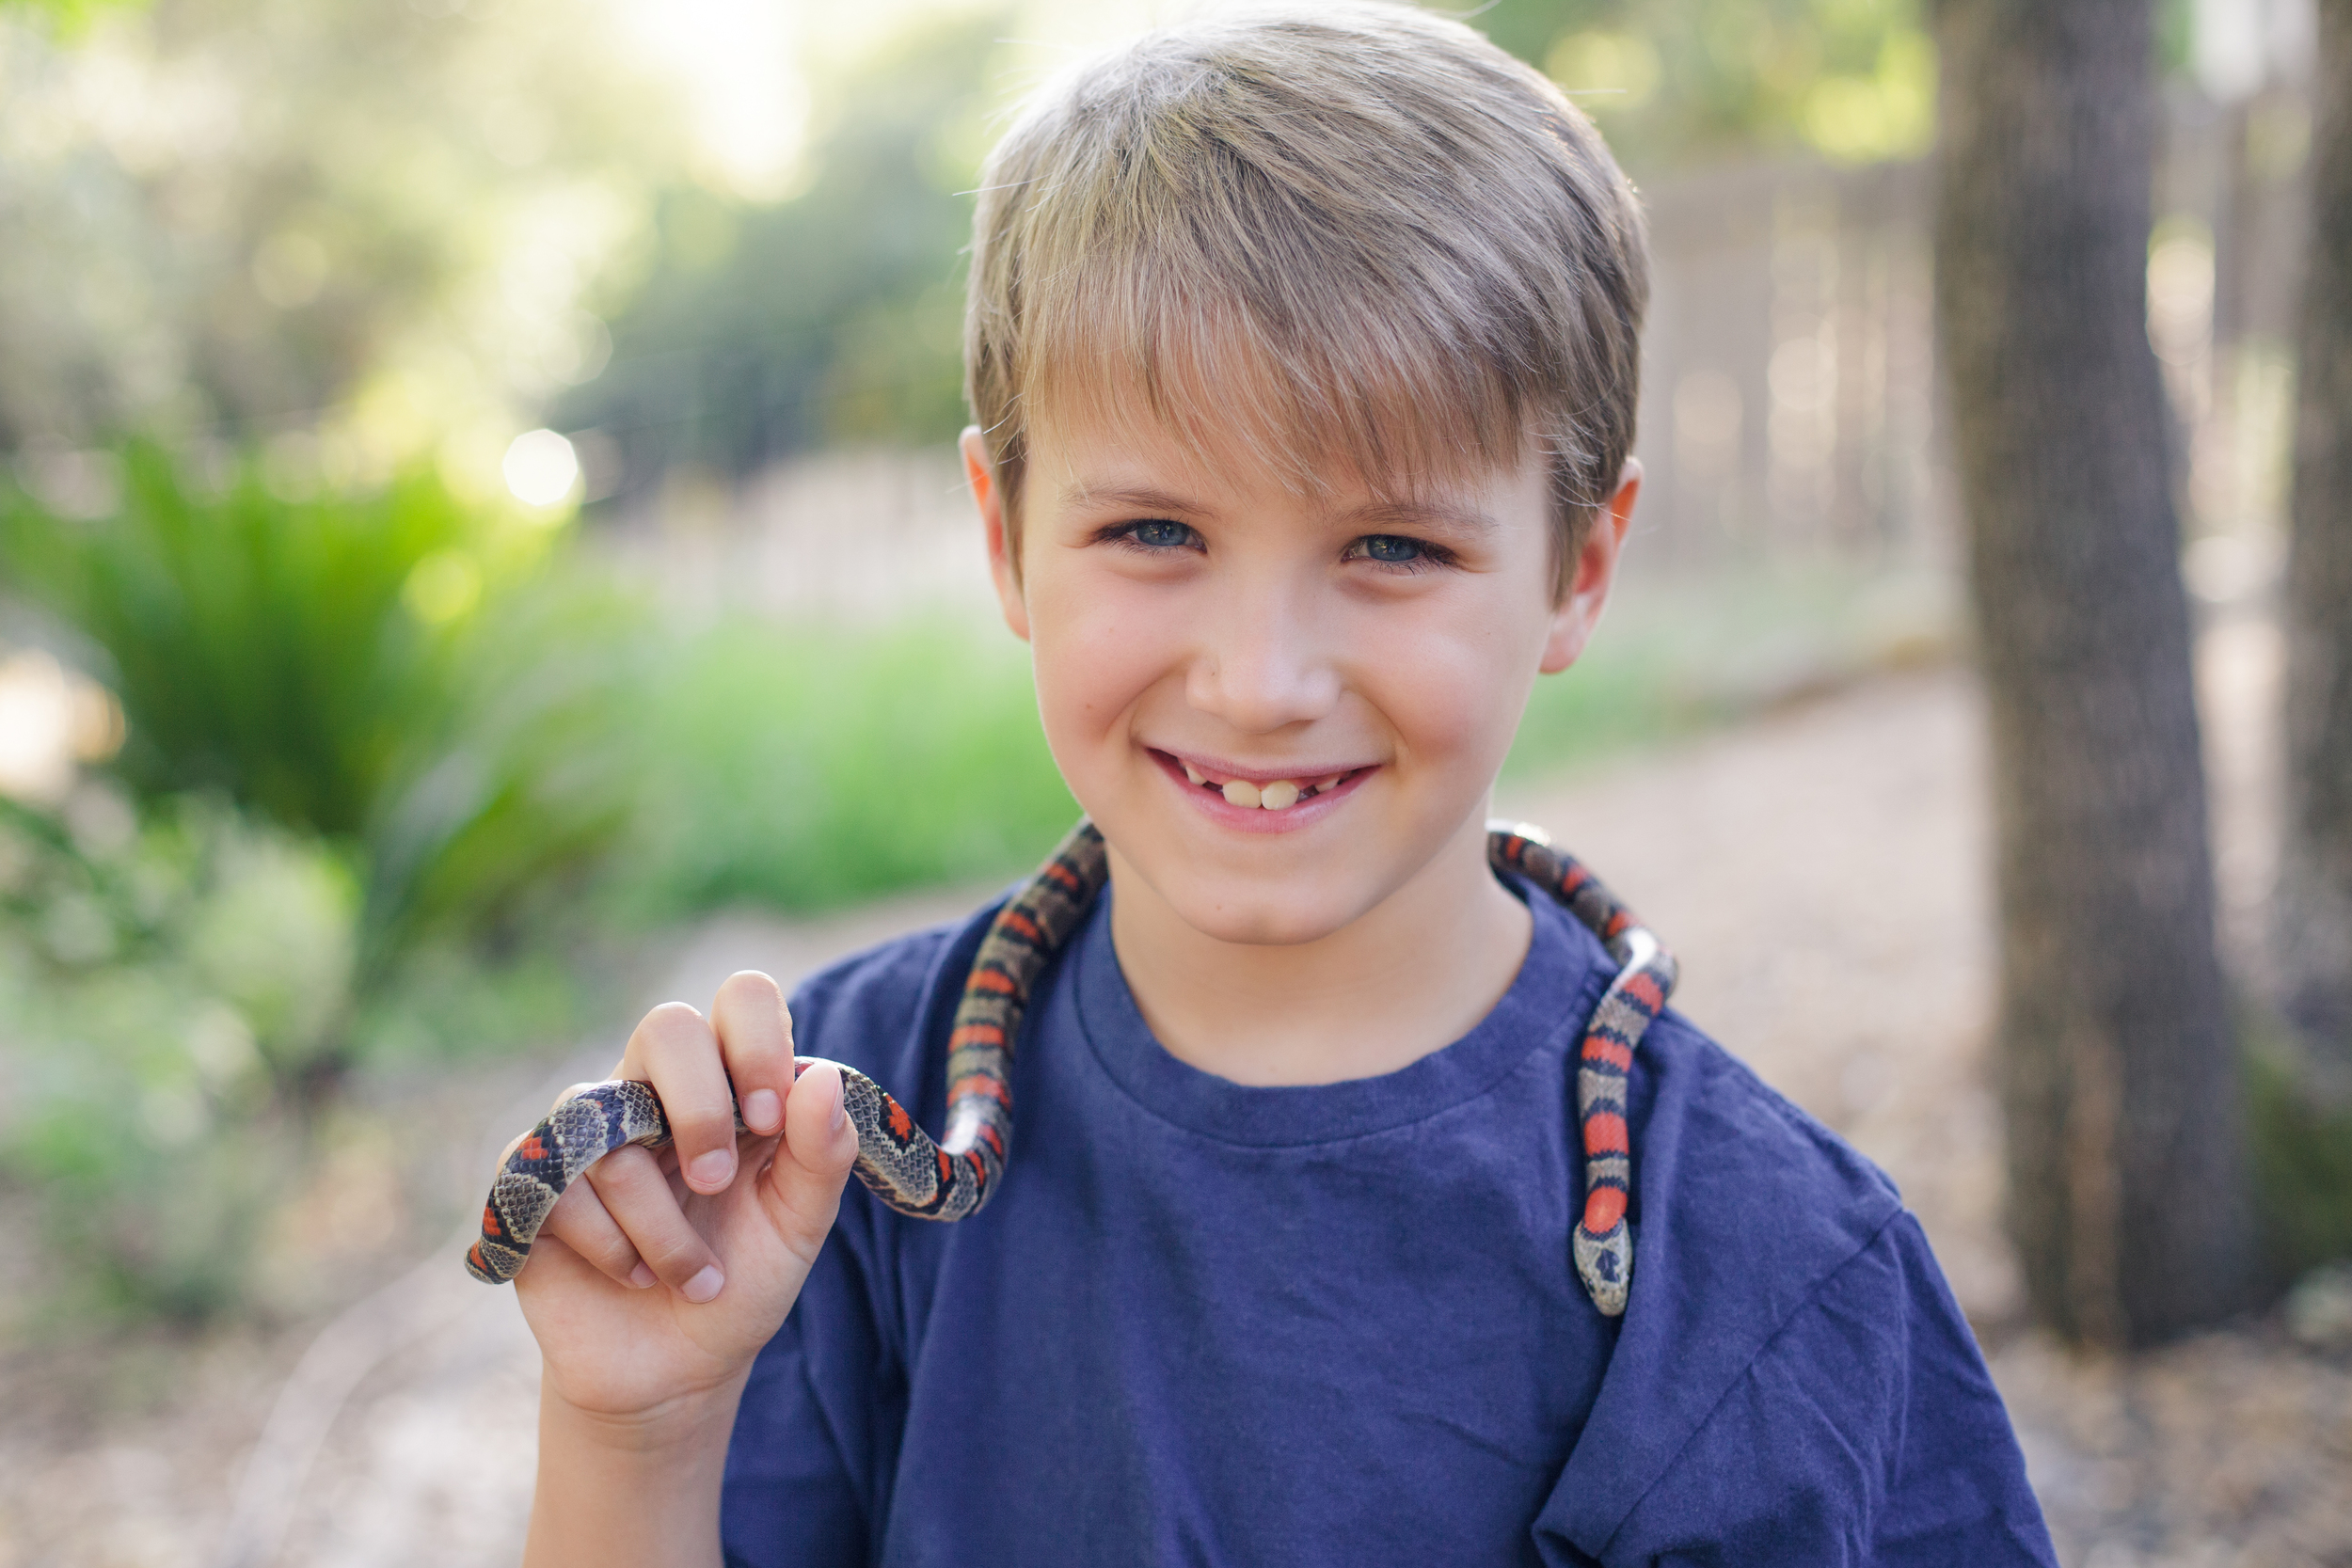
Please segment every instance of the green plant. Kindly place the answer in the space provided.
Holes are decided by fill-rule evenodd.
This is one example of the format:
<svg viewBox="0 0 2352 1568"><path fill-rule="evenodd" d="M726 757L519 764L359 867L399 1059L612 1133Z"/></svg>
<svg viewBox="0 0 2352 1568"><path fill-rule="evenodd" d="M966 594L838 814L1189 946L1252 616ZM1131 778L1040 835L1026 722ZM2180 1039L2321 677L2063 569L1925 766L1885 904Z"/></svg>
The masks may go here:
<svg viewBox="0 0 2352 1568"><path fill-rule="evenodd" d="M2258 1019L2240 1030L2248 1040L2245 1077L2249 1151L2276 1277L2290 1280L2327 1261L2352 1258L2352 1103L2328 1103L2313 1096L2286 1044L2284 1027Z"/></svg>
<svg viewBox="0 0 2352 1568"><path fill-rule="evenodd" d="M451 643L479 594L485 530L429 472L409 473L378 493L286 501L269 492L256 464L247 464L224 494L205 495L161 446L133 441L120 451L120 505L91 522L59 518L19 495L0 512L0 544L17 582L84 632L103 653L131 728L120 770L148 795L212 787L294 828L351 836L363 830L400 765L406 737L441 720L451 703Z"/></svg>
<svg viewBox="0 0 2352 1568"><path fill-rule="evenodd" d="M287 827L351 846L365 879L363 963L372 976L417 937L438 927L494 927L536 888L594 857L628 814L614 747L595 744L610 705L612 657L638 618L628 601L580 578L548 578L551 529L540 515L463 502L433 470L418 467L382 487L287 499L268 488L259 462L247 462L224 492L208 493L159 445L133 441L119 453L120 504L92 522L58 517L22 496L0 494L0 555L20 588L86 636L124 708L129 736L117 768L149 799L209 788Z"/></svg>
<svg viewBox="0 0 2352 1568"><path fill-rule="evenodd" d="M787 627L740 618L677 641L646 674L637 745L648 769L643 811L623 864L621 900L637 919L666 918L736 901L803 911L906 887L1008 875L1044 853L1077 813L1043 742L1023 648L993 629L913 618L888 627Z"/></svg>
<svg viewBox="0 0 2352 1568"><path fill-rule="evenodd" d="M244 819L219 799L179 798L139 820L120 799L98 791L80 796L65 821L0 802L0 1058L11 1087L0 1134L0 1171L35 1194L49 1240L48 1306L199 1318L240 1299L247 1259L275 1204L303 1163L302 1106L348 1018L358 897L350 865L314 843Z"/></svg>

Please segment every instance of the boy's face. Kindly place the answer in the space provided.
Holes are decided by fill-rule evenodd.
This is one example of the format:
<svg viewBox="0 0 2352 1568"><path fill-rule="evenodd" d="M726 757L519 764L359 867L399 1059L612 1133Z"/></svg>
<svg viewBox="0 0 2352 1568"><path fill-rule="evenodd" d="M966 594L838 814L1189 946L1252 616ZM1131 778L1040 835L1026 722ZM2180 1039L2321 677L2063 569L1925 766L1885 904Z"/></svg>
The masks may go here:
<svg viewBox="0 0 2352 1568"><path fill-rule="evenodd" d="M1534 448L1518 467L1425 487L1409 502L1381 501L1360 481L1335 475L1326 494L1303 494L1246 455L1206 461L1138 420L1136 429L1033 427L1024 489L1019 571L1009 558L1002 505L977 430L965 434L965 453L1007 620L1032 646L1044 733L1071 789L1112 846L1115 871L1136 875L1189 926L1218 941L1293 944L1330 935L1383 903L1451 853L1482 859L1487 799L1536 673L1565 669L1581 652L1607 594L1639 470L1588 531L1565 601L1553 605L1548 476Z"/></svg>

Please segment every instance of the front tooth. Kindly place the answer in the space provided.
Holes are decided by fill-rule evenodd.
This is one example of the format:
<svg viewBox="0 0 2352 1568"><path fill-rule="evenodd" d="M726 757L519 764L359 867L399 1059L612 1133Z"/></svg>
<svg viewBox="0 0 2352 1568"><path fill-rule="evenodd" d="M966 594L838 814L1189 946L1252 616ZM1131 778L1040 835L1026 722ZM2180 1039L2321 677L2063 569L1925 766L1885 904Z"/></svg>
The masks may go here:
<svg viewBox="0 0 2352 1568"><path fill-rule="evenodd" d="M1346 774L1332 776L1317 781L1315 787L1319 790L1328 790L1336 786Z"/></svg>
<svg viewBox="0 0 2352 1568"><path fill-rule="evenodd" d="M1260 791L1260 802L1264 809L1272 811L1287 810L1297 802L1300 795L1299 785L1292 781L1281 780L1269 783Z"/></svg>
<svg viewBox="0 0 2352 1568"><path fill-rule="evenodd" d="M1183 764L1184 772L1190 784L1196 786L1201 785L1205 781L1203 775L1188 762Z"/></svg>
<svg viewBox="0 0 2352 1568"><path fill-rule="evenodd" d="M1255 808L1262 804L1262 795L1259 787L1244 780L1236 779L1226 783L1222 787L1224 798L1233 806Z"/></svg>

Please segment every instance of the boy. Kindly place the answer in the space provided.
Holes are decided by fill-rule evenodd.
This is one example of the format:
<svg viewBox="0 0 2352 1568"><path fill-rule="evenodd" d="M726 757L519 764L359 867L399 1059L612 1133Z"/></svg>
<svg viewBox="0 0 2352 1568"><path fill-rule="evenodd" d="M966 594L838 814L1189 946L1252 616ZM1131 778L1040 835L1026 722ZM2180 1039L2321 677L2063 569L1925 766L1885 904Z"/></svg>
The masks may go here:
<svg viewBox="0 0 2352 1568"><path fill-rule="evenodd" d="M1552 87L1460 25L1406 9L1327 7L1153 34L1050 87L993 155L977 213L966 356L977 421L963 447L1008 625L1032 644L1041 718L1058 766L1106 845L1108 882L1034 984L1009 1077L1021 1139L986 1211L953 1226L908 1219L843 1183L859 1144L824 1056L854 1064L938 1128L955 1010L994 911L849 959L784 1002L764 975L735 975L705 1018L675 1004L643 1021L615 1076L651 1082L671 1112L675 1153L621 1148L564 1195L517 1283L547 1363L532 1564L1346 1562L2049 1562L2050 1550L1998 1398L1916 1226L1879 1174L1670 1013L1646 1031L1623 1092L1634 1244L1629 1301L1581 1272L1568 1243L1587 1199L1575 1116L1579 1041L1618 964L1552 895L1489 867L1486 803L1534 675L1570 665L1600 615L1639 484L1631 441L1645 268L1639 212L1596 134Z"/></svg>

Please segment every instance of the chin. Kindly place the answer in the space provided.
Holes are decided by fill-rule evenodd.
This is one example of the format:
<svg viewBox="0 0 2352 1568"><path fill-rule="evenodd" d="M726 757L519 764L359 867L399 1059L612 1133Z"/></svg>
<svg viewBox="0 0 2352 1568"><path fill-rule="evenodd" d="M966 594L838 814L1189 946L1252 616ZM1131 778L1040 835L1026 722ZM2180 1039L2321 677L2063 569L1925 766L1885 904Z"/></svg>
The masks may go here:
<svg viewBox="0 0 2352 1568"><path fill-rule="evenodd" d="M1187 877L1176 885L1159 884L1164 899L1184 922L1213 941L1242 945L1288 946L1315 942L1342 929L1364 912L1363 900L1351 895L1355 890L1240 885L1221 879Z"/></svg>

